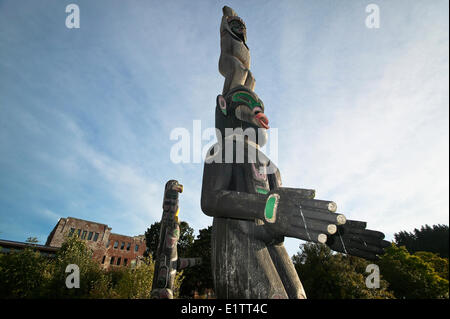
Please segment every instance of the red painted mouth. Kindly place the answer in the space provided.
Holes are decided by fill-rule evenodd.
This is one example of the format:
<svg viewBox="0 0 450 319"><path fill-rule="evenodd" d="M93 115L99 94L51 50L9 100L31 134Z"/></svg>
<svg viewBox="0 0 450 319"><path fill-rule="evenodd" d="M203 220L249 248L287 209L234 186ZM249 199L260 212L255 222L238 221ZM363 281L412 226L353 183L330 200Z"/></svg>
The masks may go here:
<svg viewBox="0 0 450 319"><path fill-rule="evenodd" d="M256 113L255 118L262 128L269 129L269 124L268 126L269 121L265 114L261 112L257 114Z"/></svg>

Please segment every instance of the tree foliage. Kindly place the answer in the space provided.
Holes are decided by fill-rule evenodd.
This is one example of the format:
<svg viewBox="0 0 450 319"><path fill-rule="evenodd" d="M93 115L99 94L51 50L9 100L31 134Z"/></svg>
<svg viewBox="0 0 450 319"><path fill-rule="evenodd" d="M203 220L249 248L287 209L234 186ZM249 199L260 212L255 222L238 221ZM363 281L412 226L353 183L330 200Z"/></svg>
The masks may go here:
<svg viewBox="0 0 450 319"><path fill-rule="evenodd" d="M448 259L443 259L432 253L417 253L413 255L409 253L405 247L397 247L394 243L379 260L380 271L385 279L389 282L391 289L397 298L422 299L449 298L449 281L442 276L446 270L448 279Z"/></svg>
<svg viewBox="0 0 450 319"><path fill-rule="evenodd" d="M58 251L55 258L51 264L51 271L52 275L48 285L48 295L52 298L81 298L86 297L101 278L101 269L98 263L92 260L92 252L83 241L76 237L69 237L62 245ZM66 272L67 265L74 264L78 266L80 274L80 288L76 288L68 289L65 282L68 275Z"/></svg>
<svg viewBox="0 0 450 319"><path fill-rule="evenodd" d="M426 251L436 253L445 258L449 258L449 226L440 224L431 226L427 225L421 226L421 229L415 229L411 232L402 231L394 235L397 246L405 246L410 253L414 253L420 251Z"/></svg>
<svg viewBox="0 0 450 319"><path fill-rule="evenodd" d="M51 263L39 253L30 249L20 250L9 254L0 254L0 298L36 298L42 295L42 289L48 282L51 278Z"/></svg>
<svg viewBox="0 0 450 319"><path fill-rule="evenodd" d="M58 251L55 258L51 259L43 256L32 248L12 252L8 254L0 253L0 298L105 298L142 299L150 298L150 294L153 277L154 265L153 260L149 257L145 258L134 267L120 267L108 271L101 269L99 264L92 259L92 252L83 241L75 237L69 237ZM80 287L68 289L66 285L66 278L70 274L66 272L66 268L70 263L78 266L80 273ZM182 279L182 273L176 275L174 296L178 297Z"/></svg>
<svg viewBox="0 0 450 319"><path fill-rule="evenodd" d="M180 237L177 244L178 256L179 256L183 257L187 255L189 250L193 244L194 242L194 229L190 227L188 223L184 221L180 222Z"/></svg>
<svg viewBox="0 0 450 319"><path fill-rule="evenodd" d="M112 270L116 276L116 283L114 287L115 298L130 299L144 299L149 298L149 293L151 292L154 270L154 263L150 257L147 257L135 267L130 267L122 268L119 270Z"/></svg>
<svg viewBox="0 0 450 319"><path fill-rule="evenodd" d="M181 221L180 224L180 236L178 241L177 248L178 256L185 257L187 252L194 241L194 229L190 227L187 222ZM146 230L145 234L147 249L145 256L151 256L155 258L154 254L156 253L159 241L161 222L155 222Z"/></svg>
<svg viewBox="0 0 450 319"><path fill-rule="evenodd" d="M213 283L211 263L211 237L212 227L210 226L207 228L199 230L199 234L187 251L187 257L194 258L202 258L202 264L194 267L185 269L184 272L184 280L181 286L181 296L187 297L191 297L194 291L202 292L208 289L213 289Z"/></svg>
<svg viewBox="0 0 450 319"><path fill-rule="evenodd" d="M28 237L25 242L28 243L32 244L36 244L40 241L36 238L38 237Z"/></svg>
<svg viewBox="0 0 450 319"><path fill-rule="evenodd" d="M419 257L426 262L430 263L432 267L437 274L441 277L447 280L449 280L449 259L447 258L443 258L439 257L439 255L435 253L422 251L418 251L414 255Z"/></svg>
<svg viewBox="0 0 450 319"><path fill-rule="evenodd" d="M156 257L153 255L156 253L158 244L159 243L160 229L160 222L155 222L147 229L145 233L145 237L147 249L144 255L145 256L151 256L152 258Z"/></svg>
<svg viewBox="0 0 450 319"><path fill-rule="evenodd" d="M365 260L360 258L341 254L334 254L327 245L320 244L306 243L301 246L301 251L293 256L292 260L306 292L308 298L313 299L389 299L394 297L392 293L387 290L388 285L386 281L381 279L379 289L366 288L365 278L370 274L365 273L366 268L369 263Z"/></svg>
<svg viewBox="0 0 450 319"><path fill-rule="evenodd" d="M376 263L380 268L380 289L367 288L365 281L369 274L365 272L369 262L363 259L332 252L326 245L307 243L302 245L300 251L292 259L309 299L378 298L449 298L449 257L443 258L446 250L448 255L448 226L437 225L432 227L426 225L411 233L401 232L395 235L397 244L392 244ZM112 298L141 299L150 297L154 268L152 256L156 250L159 238L160 222L152 224L145 234L150 254L134 267L115 267L108 271L101 268L99 264L92 259L92 252L83 241L75 237L68 238L53 258L43 257L32 244L28 249L15 251L8 254L0 253L0 298ZM174 288L174 297L191 298L195 290L201 293L214 287L211 269L211 235L212 227L201 229L198 236L194 240L193 229L183 221L180 226L181 235L178 244L179 256L187 258L202 257L202 265L186 269L182 272L177 273ZM77 264L80 270L80 288L68 289L65 284L68 274L65 270L68 264ZM28 243L36 243L33 237L29 237ZM447 237L442 238L446 231Z"/></svg>
<svg viewBox="0 0 450 319"><path fill-rule="evenodd" d="M430 252L418 252L414 254L410 254L405 247L398 247L394 244L386 249L385 253L375 263L380 268L380 289L374 289L366 288L365 279L368 275L365 270L369 262L360 258L339 254L334 254L326 245L308 243L301 246L301 251L293 257L293 261L308 297L312 299L384 298L421 299L449 298L449 284L448 277L449 265L448 258L441 258L438 254Z"/></svg>

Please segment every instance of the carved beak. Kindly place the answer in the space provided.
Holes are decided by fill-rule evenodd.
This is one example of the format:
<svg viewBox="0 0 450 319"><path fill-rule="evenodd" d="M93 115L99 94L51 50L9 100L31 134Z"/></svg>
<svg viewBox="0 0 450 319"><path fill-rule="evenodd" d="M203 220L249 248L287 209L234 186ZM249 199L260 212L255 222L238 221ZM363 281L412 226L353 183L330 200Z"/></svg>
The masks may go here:
<svg viewBox="0 0 450 319"><path fill-rule="evenodd" d="M269 121L267 117L264 113L260 112L256 114L255 117L256 122L258 123L261 128L269 129L269 124L268 126Z"/></svg>
<svg viewBox="0 0 450 319"><path fill-rule="evenodd" d="M183 185L179 184L175 184L177 185L174 185L172 189L180 193L184 192L183 191Z"/></svg>
<svg viewBox="0 0 450 319"><path fill-rule="evenodd" d="M252 111L248 106L244 105L241 105L236 108L235 113L236 117L241 120L244 121L251 123L256 126L261 128L268 129L270 129L268 125L269 121L267 117L263 112L262 108L258 107L254 107Z"/></svg>

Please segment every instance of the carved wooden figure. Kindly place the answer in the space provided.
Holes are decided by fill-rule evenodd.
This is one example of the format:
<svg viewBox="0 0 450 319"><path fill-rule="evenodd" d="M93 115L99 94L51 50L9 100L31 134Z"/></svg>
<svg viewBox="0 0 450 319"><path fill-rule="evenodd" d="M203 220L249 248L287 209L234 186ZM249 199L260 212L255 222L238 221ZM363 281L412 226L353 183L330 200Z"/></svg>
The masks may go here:
<svg viewBox="0 0 450 319"><path fill-rule="evenodd" d="M223 9L223 15L220 28L221 48L221 53L219 61L219 72L225 77L225 81L222 93L222 95L226 95L229 90L239 85L243 85L253 91L255 84L255 80L250 70L250 56L249 49L246 43L246 27L244 21L238 16L234 10L226 6Z"/></svg>
<svg viewBox="0 0 450 319"><path fill-rule="evenodd" d="M374 260L390 244L384 240L384 233L366 229L366 222L347 220L344 215L336 213L337 207L333 201L315 200L315 190L282 187L280 172L276 167L259 149L266 141L269 120L264 113L264 104L254 91L254 79L249 71L250 57L245 42L245 32L234 32L227 29L236 13L230 8L224 6L221 30L222 53L219 64L219 70L226 77L223 93L217 97L215 113L218 142L209 149L205 160L201 200L201 206L204 213L213 217L212 242L212 268L217 298L307 298L304 289L284 246L285 236L329 245L333 250Z"/></svg>
<svg viewBox="0 0 450 319"><path fill-rule="evenodd" d="M173 288L176 272L185 268L194 266L201 263L201 258L179 258L177 252L177 245L180 234L180 230L178 216L179 212L178 199L179 195L183 190L183 185L179 184L177 180L169 180L165 186L163 202L163 210L160 233L157 250L155 256L155 265L152 285L151 298L158 299L173 299Z"/></svg>

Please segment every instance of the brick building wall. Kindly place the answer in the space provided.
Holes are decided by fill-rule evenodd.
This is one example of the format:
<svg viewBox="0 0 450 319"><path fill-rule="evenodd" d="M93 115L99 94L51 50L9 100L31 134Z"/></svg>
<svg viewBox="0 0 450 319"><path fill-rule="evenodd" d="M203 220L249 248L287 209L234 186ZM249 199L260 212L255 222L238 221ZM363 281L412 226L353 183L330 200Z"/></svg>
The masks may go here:
<svg viewBox="0 0 450 319"><path fill-rule="evenodd" d="M111 233L109 237L108 241L106 245L107 249L102 258L102 263L107 267L124 265L125 266L132 265L136 263L139 257L143 256L146 249L145 237L143 235L132 237Z"/></svg>
<svg viewBox="0 0 450 319"><path fill-rule="evenodd" d="M93 259L100 263L103 268L108 268L133 265L142 257L146 249L145 239L144 235L134 236L134 237L111 233L111 228L104 224L70 217L60 219L48 237L46 246L56 247L60 247L66 238L72 236L77 236L85 242L88 247L92 249L93 253Z"/></svg>

